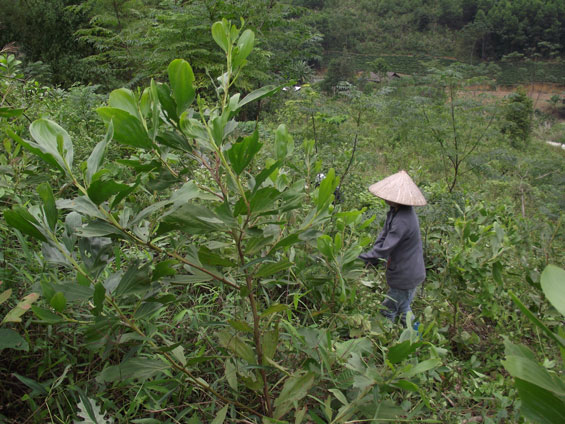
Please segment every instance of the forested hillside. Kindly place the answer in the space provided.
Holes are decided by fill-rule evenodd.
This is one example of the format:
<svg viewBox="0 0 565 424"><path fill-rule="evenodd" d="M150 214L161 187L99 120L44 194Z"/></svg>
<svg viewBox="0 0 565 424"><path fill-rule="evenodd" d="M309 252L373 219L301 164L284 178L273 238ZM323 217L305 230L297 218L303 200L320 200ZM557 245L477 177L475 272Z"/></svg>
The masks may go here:
<svg viewBox="0 0 565 424"><path fill-rule="evenodd" d="M0 0L0 423L417 423L562 423L565 418L565 65L565 2L488 0L288 0ZM428 205L416 207L427 279L419 285L406 323L389 321L381 314L388 289L384 266L368 267L358 256L370 249L385 223L388 205L367 190L370 185L404 169L422 191Z"/></svg>

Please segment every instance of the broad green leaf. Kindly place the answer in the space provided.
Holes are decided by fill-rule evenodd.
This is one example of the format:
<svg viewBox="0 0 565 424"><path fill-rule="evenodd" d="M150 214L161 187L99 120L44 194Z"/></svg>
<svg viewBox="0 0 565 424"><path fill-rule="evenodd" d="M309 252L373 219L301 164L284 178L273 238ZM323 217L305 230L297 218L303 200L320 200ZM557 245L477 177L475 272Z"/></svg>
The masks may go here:
<svg viewBox="0 0 565 424"><path fill-rule="evenodd" d="M138 109L137 100L133 92L126 88L121 88L112 91L109 96L108 104L110 107L120 109L141 120L142 119Z"/></svg>
<svg viewBox="0 0 565 424"><path fill-rule="evenodd" d="M166 370L171 366L161 360L145 358L131 358L117 365L107 367L96 377L96 381L100 383L107 382L121 381L133 379L143 381L156 375Z"/></svg>
<svg viewBox="0 0 565 424"><path fill-rule="evenodd" d="M176 103L176 113L178 117L188 108L195 98L195 90L193 86L194 76L192 69L188 62L182 59L176 59L169 64L168 71L168 75L172 90L173 97Z"/></svg>
<svg viewBox="0 0 565 424"><path fill-rule="evenodd" d="M156 138L158 142L164 145L172 148L181 150L189 153L193 151L193 146L189 142L187 138L176 132L168 131L160 131Z"/></svg>
<svg viewBox="0 0 565 424"><path fill-rule="evenodd" d="M25 110L25 109L20 108L4 107L0 107L0 118L11 118L21 116Z"/></svg>
<svg viewBox="0 0 565 424"><path fill-rule="evenodd" d="M48 224L52 231L54 230L58 218L58 214L55 201L51 187L48 182L42 182L37 188L37 190L43 203L43 210L45 214L46 220Z"/></svg>
<svg viewBox="0 0 565 424"><path fill-rule="evenodd" d="M273 304L261 313L259 317L264 318L276 313L288 310L289 306L284 304Z"/></svg>
<svg viewBox="0 0 565 424"><path fill-rule="evenodd" d="M229 42L227 33L226 33L229 28L227 21L225 20L216 22L212 26L212 34L213 38L217 44L221 47L223 51L227 53L229 48Z"/></svg>
<svg viewBox="0 0 565 424"><path fill-rule="evenodd" d="M294 149L294 142L292 137L289 133L285 125L281 123L275 132L275 156L276 160L281 160L290 155L291 155Z"/></svg>
<svg viewBox="0 0 565 424"><path fill-rule="evenodd" d="M299 372L287 378L279 395L275 400L274 403L275 410L274 417L278 419L282 418L291 408L293 403L298 401L305 397L315 382L315 374L311 372L303 373Z"/></svg>
<svg viewBox="0 0 565 424"><path fill-rule="evenodd" d="M94 285L93 303L95 307L92 311L94 316L99 316L103 309L104 302L106 293L106 291L102 283L99 282Z"/></svg>
<svg viewBox="0 0 565 424"><path fill-rule="evenodd" d="M440 359L436 358L425 360L419 363L405 371L401 372L402 377L406 378L410 378L416 375L430 370L439 367L442 363Z"/></svg>
<svg viewBox="0 0 565 424"><path fill-rule="evenodd" d="M512 376L536 385L554 393L558 396L565 396L565 383L558 377L550 374L544 367L533 361L524 357L509 355L502 362L505 368Z"/></svg>
<svg viewBox="0 0 565 424"><path fill-rule="evenodd" d="M399 363L408 357L412 353L418 349L422 344L423 342L412 343L410 340L406 340L391 347L388 352L387 355L388 360L393 364Z"/></svg>
<svg viewBox="0 0 565 424"><path fill-rule="evenodd" d="M263 357L272 360L276 352L279 340L279 334L278 329L273 329L275 330L270 330L264 331L261 337L261 341L263 352Z"/></svg>
<svg viewBox="0 0 565 424"><path fill-rule="evenodd" d="M320 252L329 259L333 259L334 256L333 251L333 243L331 237L327 235L323 235L317 238L317 247Z"/></svg>
<svg viewBox="0 0 565 424"><path fill-rule="evenodd" d="M236 109L232 111L233 113L245 105L253 101L258 100L265 97L270 96L276 93L286 86L286 84L275 86L273 85L265 86L253 91L243 98L238 104Z"/></svg>
<svg viewBox="0 0 565 424"><path fill-rule="evenodd" d="M148 266L144 266L140 268L135 264L133 264L122 277L114 293L118 296L126 295L140 290L144 290L148 288L151 279L151 275L148 269Z"/></svg>
<svg viewBox="0 0 565 424"><path fill-rule="evenodd" d="M151 281L156 281L165 276L171 276L176 274L177 272L174 266L179 262L173 259L169 259L163 261L156 264L154 269L152 275Z"/></svg>
<svg viewBox="0 0 565 424"><path fill-rule="evenodd" d="M245 62L245 60L249 55L253 49L254 42L255 38L254 32L248 29L242 33L238 39L237 44L237 48L234 54L233 62L233 66L236 67L242 66Z"/></svg>
<svg viewBox="0 0 565 424"><path fill-rule="evenodd" d="M63 293L59 291L54 294L51 298L49 304L58 312L63 312L66 306L66 299Z"/></svg>
<svg viewBox="0 0 565 424"><path fill-rule="evenodd" d="M201 246L198 252L198 256L202 264L210 265L212 266L233 267L237 265L236 262L228 258L224 255L220 255L215 253L206 247L205 246Z"/></svg>
<svg viewBox="0 0 565 424"><path fill-rule="evenodd" d="M291 267L293 264L287 260L282 260L275 263L268 263L263 265L259 268L255 274L256 277L259 278L267 277L287 269Z"/></svg>
<svg viewBox="0 0 565 424"><path fill-rule="evenodd" d="M108 125L112 121L114 130L113 139L122 144L145 149L150 150L153 146L152 142L142 124L138 118L120 109L109 107L101 107L95 110Z"/></svg>
<svg viewBox="0 0 565 424"><path fill-rule="evenodd" d="M227 404L220 410L214 419L211 423L212 424L223 424L227 414L229 406L229 404Z"/></svg>
<svg viewBox="0 0 565 424"><path fill-rule="evenodd" d="M179 123L179 117L176 112L176 105L174 100L171 96L171 89L167 84L159 83L157 86L157 91L159 102L163 110L166 114L170 120Z"/></svg>
<svg viewBox="0 0 565 424"><path fill-rule="evenodd" d="M46 119L40 119L33 122L30 126L30 133L42 151L51 155L60 163L61 167L66 168L65 163L70 168L72 168L73 160L73 145L70 136L64 129L54 122Z"/></svg>
<svg viewBox="0 0 565 424"><path fill-rule="evenodd" d="M237 331L239 331L251 334L253 333L253 329L247 322L240 320L236 320L232 319L228 321L228 324Z"/></svg>
<svg viewBox="0 0 565 424"><path fill-rule="evenodd" d="M50 153L44 150L41 146L36 143L23 139L9 128L6 128L4 131L16 142L27 150L40 158L45 162L52 167L61 171L65 173L67 172L66 168L62 162L61 156L54 156Z"/></svg>
<svg viewBox="0 0 565 424"><path fill-rule="evenodd" d="M243 140L232 145L231 149L227 151L227 155L234 169L238 175L248 166L257 152L261 149L262 145L259 141L259 134L256 129L251 136L241 139Z"/></svg>
<svg viewBox="0 0 565 424"><path fill-rule="evenodd" d="M10 349L28 351L29 349L29 345L27 342L20 334L13 330L5 328L0 328L0 352L4 349Z"/></svg>
<svg viewBox="0 0 565 424"><path fill-rule="evenodd" d="M113 122L109 121L107 131L104 140L100 141L95 147L91 153L87 161L86 180L88 186L92 181L93 176L98 172L101 167L103 161L107 146L110 141L113 137Z"/></svg>
<svg viewBox="0 0 565 424"><path fill-rule="evenodd" d="M281 212L281 210L276 203L276 200L280 197L281 193L274 187L265 187L258 190L248 199L251 213L263 215L270 214L277 214ZM239 199L234 209L234 215L238 216L242 214L248 214L248 211L242 197Z"/></svg>
<svg viewBox="0 0 565 424"><path fill-rule="evenodd" d="M49 324L54 324L58 323L63 322L63 318L56 314L46 309L35 306L32 306L31 308L34 314L42 323Z"/></svg>
<svg viewBox="0 0 565 424"><path fill-rule="evenodd" d="M494 281L500 285L504 284L503 283L502 274L503 267L499 260L498 262L493 263L492 268L492 273Z"/></svg>
<svg viewBox="0 0 565 424"><path fill-rule="evenodd" d="M239 358L243 359L250 364L256 364L256 356L252 348L245 340L234 334L230 333L226 331L218 331L217 335L220 345L227 349L233 353Z"/></svg>
<svg viewBox="0 0 565 424"><path fill-rule="evenodd" d="M88 198L84 196L81 196L74 199L61 199L56 202L58 209L69 209L82 215L94 218L98 218L104 220L105 218L96 205Z"/></svg>
<svg viewBox="0 0 565 424"><path fill-rule="evenodd" d="M281 166L282 162L281 161L277 161L272 164L268 166L263 170L255 177L254 186L252 190L254 194L259 188L260 190L261 186L274 171Z"/></svg>
<svg viewBox="0 0 565 424"><path fill-rule="evenodd" d="M37 221L26 209L20 206L15 206L10 210L4 210L4 217L8 225L32 237L44 242L47 242L47 238L40 229L39 223Z"/></svg>
<svg viewBox="0 0 565 424"><path fill-rule="evenodd" d="M94 204L99 205L108 200L112 196L125 191L131 191L131 187L127 184L119 183L113 180L96 180L89 186L87 190L88 196Z"/></svg>
<svg viewBox="0 0 565 424"><path fill-rule="evenodd" d="M331 168L326 176L318 188L318 194L316 200L317 211L320 211L328 207L329 204L333 198L333 194L338 184L338 178L335 177L335 172L333 168Z"/></svg>
<svg viewBox="0 0 565 424"><path fill-rule="evenodd" d="M32 393L29 395L32 397L38 394L46 396L48 393L46 386L45 388L45 383L40 383L30 378L20 375L16 373L12 373L16 378L28 387L32 389Z"/></svg>
<svg viewBox="0 0 565 424"><path fill-rule="evenodd" d="M541 275L541 285L545 295L549 301L561 314L565 316L565 270L562 269L554 265L548 265L543 271Z"/></svg>
<svg viewBox="0 0 565 424"><path fill-rule="evenodd" d="M6 314L1 323L10 322L21 322L21 316L30 309L32 304L39 298L39 293L31 293L23 298L15 307Z"/></svg>
<svg viewBox="0 0 565 424"><path fill-rule="evenodd" d="M562 424L565 416L565 402L553 393L542 388L536 385L520 379L516 379L515 381L522 404L520 410L523 416L535 423L542 424Z"/></svg>
<svg viewBox="0 0 565 424"><path fill-rule="evenodd" d="M212 211L203 206L193 203L188 203L177 209L171 214L164 216L163 223L171 225L174 228L176 228L191 234L203 234L224 229L224 224Z"/></svg>

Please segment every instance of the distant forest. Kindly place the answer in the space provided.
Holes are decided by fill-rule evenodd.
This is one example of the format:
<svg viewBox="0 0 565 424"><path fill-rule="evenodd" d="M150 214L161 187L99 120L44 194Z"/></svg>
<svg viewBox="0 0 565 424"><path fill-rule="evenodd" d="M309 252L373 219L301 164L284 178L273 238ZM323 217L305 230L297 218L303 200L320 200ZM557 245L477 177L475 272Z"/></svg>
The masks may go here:
<svg viewBox="0 0 565 424"><path fill-rule="evenodd" d="M250 86L276 79L300 79L311 70L322 67L326 57L345 52L349 54L425 54L454 57L465 62L497 61L506 57L551 60L562 57L565 52L565 0L237 0L0 0L0 46L6 46L17 51L21 60L28 66L27 73L43 81L67 87L76 82L100 84L108 88L124 85L139 85L162 70L171 57L185 57L198 69L214 69L218 64L218 57L211 53L208 31L210 24L221 17L245 20L246 26L259 33L261 42L253 57L255 72L240 83Z"/></svg>

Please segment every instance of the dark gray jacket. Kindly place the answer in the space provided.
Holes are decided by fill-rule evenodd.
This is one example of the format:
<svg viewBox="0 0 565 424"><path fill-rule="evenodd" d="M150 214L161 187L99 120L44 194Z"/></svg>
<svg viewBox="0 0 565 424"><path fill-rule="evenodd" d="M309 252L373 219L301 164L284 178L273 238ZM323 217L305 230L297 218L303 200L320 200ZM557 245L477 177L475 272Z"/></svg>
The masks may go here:
<svg viewBox="0 0 565 424"><path fill-rule="evenodd" d="M392 207L387 214L386 222L372 249L360 255L359 258L373 265L386 262L386 277L388 285L392 288L403 289L410 289L414 288L424 281L426 274L418 219L414 211L413 207L401 205L396 208Z"/></svg>

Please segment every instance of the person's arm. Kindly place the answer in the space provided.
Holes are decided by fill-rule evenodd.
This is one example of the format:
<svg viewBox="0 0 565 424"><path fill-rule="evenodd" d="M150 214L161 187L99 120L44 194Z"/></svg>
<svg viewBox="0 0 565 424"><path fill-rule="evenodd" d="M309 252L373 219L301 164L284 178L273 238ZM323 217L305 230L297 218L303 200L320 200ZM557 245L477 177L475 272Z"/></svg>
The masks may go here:
<svg viewBox="0 0 565 424"><path fill-rule="evenodd" d="M381 259L387 259L402 239L406 229L404 225L402 225L399 219L393 219L389 230L385 238L383 231L375 243L372 249L367 252L360 254L359 258L372 265L377 265ZM383 239L381 241L381 235Z"/></svg>

